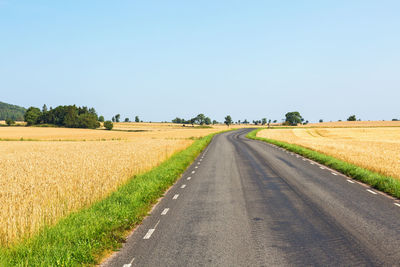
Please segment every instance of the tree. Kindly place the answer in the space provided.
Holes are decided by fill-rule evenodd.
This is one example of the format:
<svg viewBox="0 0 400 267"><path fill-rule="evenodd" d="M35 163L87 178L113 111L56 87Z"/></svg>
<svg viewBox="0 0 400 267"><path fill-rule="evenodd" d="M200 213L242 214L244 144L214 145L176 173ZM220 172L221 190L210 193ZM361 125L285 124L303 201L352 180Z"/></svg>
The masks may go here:
<svg viewBox="0 0 400 267"><path fill-rule="evenodd" d="M140 122L139 116L135 116L135 122Z"/></svg>
<svg viewBox="0 0 400 267"><path fill-rule="evenodd" d="M196 122L201 125L203 125L205 122L205 118L206 118L204 114L198 114L195 118L195 122Z"/></svg>
<svg viewBox="0 0 400 267"><path fill-rule="evenodd" d="M277 123L277 120L274 120L273 123Z"/></svg>
<svg viewBox="0 0 400 267"><path fill-rule="evenodd" d="M98 121L100 122L104 122L104 116L99 116Z"/></svg>
<svg viewBox="0 0 400 267"><path fill-rule="evenodd" d="M219 123L215 120L213 120L212 123L214 125Z"/></svg>
<svg viewBox="0 0 400 267"><path fill-rule="evenodd" d="M232 119L230 115L227 115L225 118L225 119L224 123L229 127L232 123Z"/></svg>
<svg viewBox="0 0 400 267"><path fill-rule="evenodd" d="M204 122L206 125L210 125L212 123L210 118L208 117L206 117L204 121Z"/></svg>
<svg viewBox="0 0 400 267"><path fill-rule="evenodd" d="M323 121L323 119L321 119L320 118L319 123L322 123Z"/></svg>
<svg viewBox="0 0 400 267"><path fill-rule="evenodd" d="M356 121L356 115L352 115L348 117L347 121Z"/></svg>
<svg viewBox="0 0 400 267"><path fill-rule="evenodd" d="M115 122L115 116L113 116L111 120L113 121L111 122Z"/></svg>
<svg viewBox="0 0 400 267"><path fill-rule="evenodd" d="M115 117L115 122L120 122L120 114L116 114Z"/></svg>
<svg viewBox="0 0 400 267"><path fill-rule="evenodd" d="M109 121L105 121L104 124L104 128L105 126L106 130L111 130L113 127L113 122Z"/></svg>
<svg viewBox="0 0 400 267"><path fill-rule="evenodd" d="M15 125L15 121L9 118L5 120L6 124L9 126L13 125L14 123Z"/></svg>
<svg viewBox="0 0 400 267"><path fill-rule="evenodd" d="M262 118L262 125L268 124L267 123L267 119L266 118Z"/></svg>
<svg viewBox="0 0 400 267"><path fill-rule="evenodd" d="M287 124L292 126L296 126L304 120L301 116L299 112L295 111L293 112L289 112L285 114L286 119L285 122Z"/></svg>
<svg viewBox="0 0 400 267"><path fill-rule="evenodd" d="M130 121L129 118L125 118L124 122L129 122Z"/></svg>
<svg viewBox="0 0 400 267"><path fill-rule="evenodd" d="M24 121L28 123L27 124L28 126L37 124L40 122L40 118L42 114L39 108L33 107L29 107L24 116Z"/></svg>

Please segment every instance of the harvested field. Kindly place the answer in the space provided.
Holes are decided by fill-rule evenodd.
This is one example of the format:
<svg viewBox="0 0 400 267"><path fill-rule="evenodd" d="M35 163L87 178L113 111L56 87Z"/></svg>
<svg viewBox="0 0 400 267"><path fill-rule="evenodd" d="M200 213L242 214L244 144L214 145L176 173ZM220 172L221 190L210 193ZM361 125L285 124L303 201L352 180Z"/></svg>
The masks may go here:
<svg viewBox="0 0 400 267"><path fill-rule="evenodd" d="M339 121L335 122L330 122L314 123L310 123L305 126L309 127L320 127L324 128L333 127L381 127L400 127L400 121Z"/></svg>
<svg viewBox="0 0 400 267"><path fill-rule="evenodd" d="M386 128L314 128L272 129L268 129L260 131L257 136L286 142L303 146L326 154L376 172L399 179L400 179L400 128L391 128Z"/></svg>

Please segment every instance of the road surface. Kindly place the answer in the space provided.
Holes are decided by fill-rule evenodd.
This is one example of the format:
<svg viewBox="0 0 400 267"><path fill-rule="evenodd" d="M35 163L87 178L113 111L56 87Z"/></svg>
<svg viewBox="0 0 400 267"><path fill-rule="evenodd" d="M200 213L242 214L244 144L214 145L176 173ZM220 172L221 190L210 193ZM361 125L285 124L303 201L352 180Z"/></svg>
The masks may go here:
<svg viewBox="0 0 400 267"><path fill-rule="evenodd" d="M307 159L260 141L250 140L244 137L250 130L245 129L218 135L153 210L150 214L128 239L121 250L108 259L103 266L291 266L295 265L342 266L389 266L400 265L400 202Z"/></svg>

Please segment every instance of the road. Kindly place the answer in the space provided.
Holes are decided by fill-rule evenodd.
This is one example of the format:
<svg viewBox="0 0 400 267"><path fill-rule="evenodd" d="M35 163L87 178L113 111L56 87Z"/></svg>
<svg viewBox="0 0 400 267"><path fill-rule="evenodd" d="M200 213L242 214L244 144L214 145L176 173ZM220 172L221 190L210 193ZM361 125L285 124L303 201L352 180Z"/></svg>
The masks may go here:
<svg viewBox="0 0 400 267"><path fill-rule="evenodd" d="M250 129L245 129L218 135L158 204L140 226L132 234L119 252L110 257L103 265L108 266L284 266L302 265L347 266L389 266L400 265L400 202L318 164L269 144L245 138Z"/></svg>

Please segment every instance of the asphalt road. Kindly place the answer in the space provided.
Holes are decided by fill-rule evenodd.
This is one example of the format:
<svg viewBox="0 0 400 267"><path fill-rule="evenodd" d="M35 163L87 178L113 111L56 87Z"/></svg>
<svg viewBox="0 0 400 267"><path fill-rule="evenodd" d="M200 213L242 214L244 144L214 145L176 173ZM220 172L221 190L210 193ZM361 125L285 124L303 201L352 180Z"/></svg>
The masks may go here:
<svg viewBox="0 0 400 267"><path fill-rule="evenodd" d="M286 266L302 265L332 266L400 266L400 202L378 192L318 164L269 144L244 138L249 129L244 129L218 135L153 210L150 214L128 239L121 250L106 261L103 266Z"/></svg>

